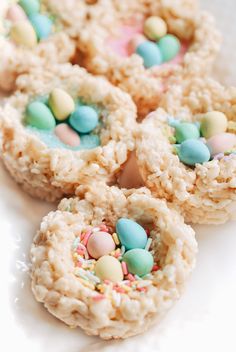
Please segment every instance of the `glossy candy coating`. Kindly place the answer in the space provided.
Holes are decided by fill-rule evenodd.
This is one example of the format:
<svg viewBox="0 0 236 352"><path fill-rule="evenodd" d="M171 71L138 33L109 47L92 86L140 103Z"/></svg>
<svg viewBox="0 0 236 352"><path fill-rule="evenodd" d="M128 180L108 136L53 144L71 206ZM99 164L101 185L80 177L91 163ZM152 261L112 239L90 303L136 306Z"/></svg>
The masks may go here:
<svg viewBox="0 0 236 352"><path fill-rule="evenodd" d="M29 104L26 109L26 124L39 129L48 130L54 129L56 124L55 121L54 117L49 108L44 104L36 101Z"/></svg>
<svg viewBox="0 0 236 352"><path fill-rule="evenodd" d="M147 241L147 236L146 232L143 227L134 221L124 218L122 218L117 221L116 226L116 231L118 235L120 241L123 246L125 246L126 250L137 248L145 248Z"/></svg>
<svg viewBox="0 0 236 352"><path fill-rule="evenodd" d="M194 166L195 164L200 163L201 164L210 160L210 152L208 148L202 141L194 139L190 139L185 141L180 145L176 146L177 152L180 159L183 163L190 166Z"/></svg>
<svg viewBox="0 0 236 352"><path fill-rule="evenodd" d="M92 234L89 238L87 245L87 249L91 257L98 259L101 257L110 253L114 250L116 246L114 241L111 235L108 233L100 231L101 232L96 232Z"/></svg>
<svg viewBox="0 0 236 352"><path fill-rule="evenodd" d="M57 88L54 88L49 97L49 105L53 113L57 120L62 121L68 118L70 114L74 111L75 107L75 105L74 101L70 95L65 91L61 89Z"/></svg>
<svg viewBox="0 0 236 352"><path fill-rule="evenodd" d="M136 50L136 53L143 58L144 66L147 68L154 67L152 66L160 65L162 62L162 58L161 53L157 45L154 43L150 41L145 41L138 46Z"/></svg>
<svg viewBox="0 0 236 352"><path fill-rule="evenodd" d="M126 252L123 257L123 261L127 262L128 271L133 274L137 275L141 277L146 275L150 273L152 269L154 262L152 254L144 249L137 248L139 249L133 249Z"/></svg>
<svg viewBox="0 0 236 352"><path fill-rule="evenodd" d="M95 129L98 123L98 115L97 111L93 108L88 106L78 106L75 111L74 111L70 117L69 122L72 127L77 131L81 133L88 133Z"/></svg>

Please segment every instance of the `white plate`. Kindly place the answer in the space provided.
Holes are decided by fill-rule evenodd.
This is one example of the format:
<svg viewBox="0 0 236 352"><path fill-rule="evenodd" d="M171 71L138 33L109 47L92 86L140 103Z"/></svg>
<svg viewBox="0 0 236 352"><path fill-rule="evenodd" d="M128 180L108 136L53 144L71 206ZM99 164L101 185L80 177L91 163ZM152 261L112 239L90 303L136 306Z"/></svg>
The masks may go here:
<svg viewBox="0 0 236 352"><path fill-rule="evenodd" d="M222 226L196 226L199 245L198 265L192 276L185 293L181 299L161 323L143 335L125 341L111 342L103 342L96 338L86 336L82 331L70 329L47 313L41 305L36 303L30 291L30 283L28 271L28 251L33 237L43 216L56 207L33 199L28 196L12 181L0 163L0 232L1 236L0 255L0 300L1 304L0 315L1 336L0 345L2 351L46 352L90 352L94 351L115 352L123 351L136 352L142 351L177 352L221 351L236 352L235 332L236 312L236 237L235 222ZM236 30L235 23L236 3L232 0L203 0L204 6L208 7L218 15L218 21L225 34L226 39L217 65L218 69L216 76L223 81L235 83L236 79L236 50L233 57L232 49L235 45Z"/></svg>

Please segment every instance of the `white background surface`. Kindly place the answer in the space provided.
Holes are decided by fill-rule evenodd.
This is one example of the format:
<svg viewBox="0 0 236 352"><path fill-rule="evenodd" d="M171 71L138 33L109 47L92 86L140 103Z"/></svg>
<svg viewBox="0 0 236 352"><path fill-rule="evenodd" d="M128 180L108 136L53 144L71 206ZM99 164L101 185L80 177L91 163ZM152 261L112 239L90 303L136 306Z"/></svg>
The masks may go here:
<svg viewBox="0 0 236 352"><path fill-rule="evenodd" d="M48 314L41 305L37 304L32 297L28 272L28 251L33 237L40 223L42 217L56 207L32 199L21 191L9 177L0 163L0 233L1 237L0 250L0 317L1 337L0 341L1 351L48 352L117 352L122 351L137 352L141 351L160 352L194 352L217 351L236 352L235 330L236 324L236 224L232 223L222 226L195 226L199 243L198 265L190 280L185 293L181 299L161 323L143 335L125 341L111 342L103 342L96 338L88 337L78 329L72 330L68 328ZM236 6L235 0L202 0L204 7L212 10L216 15L218 19L217 23L224 33L225 39L221 53L218 59L214 75L221 80L236 85L236 26L235 22Z"/></svg>

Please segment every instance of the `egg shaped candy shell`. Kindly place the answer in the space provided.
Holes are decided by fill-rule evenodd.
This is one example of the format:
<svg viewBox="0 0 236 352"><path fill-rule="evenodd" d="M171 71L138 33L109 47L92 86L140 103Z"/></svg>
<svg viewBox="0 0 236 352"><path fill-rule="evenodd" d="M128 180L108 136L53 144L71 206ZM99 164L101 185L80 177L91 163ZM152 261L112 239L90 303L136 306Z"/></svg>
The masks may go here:
<svg viewBox="0 0 236 352"><path fill-rule="evenodd" d="M120 241L123 246L125 246L126 250L137 248L145 248L147 241L147 236L146 232L143 227L134 221L129 219L122 218L117 221L116 226L116 231L119 237Z"/></svg>

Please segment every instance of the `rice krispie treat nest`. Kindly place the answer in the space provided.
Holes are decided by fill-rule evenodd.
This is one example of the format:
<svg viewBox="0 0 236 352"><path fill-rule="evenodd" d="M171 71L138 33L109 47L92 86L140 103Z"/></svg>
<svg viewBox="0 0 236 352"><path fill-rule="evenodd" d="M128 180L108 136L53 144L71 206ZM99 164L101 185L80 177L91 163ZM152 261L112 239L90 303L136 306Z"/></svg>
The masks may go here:
<svg viewBox="0 0 236 352"><path fill-rule="evenodd" d="M167 110L159 109L149 115L142 124L137 140L136 162L140 173L145 184L155 196L166 199L174 204L183 214L187 222L211 224L223 223L230 219L235 218L236 200L236 113L236 88L225 88L212 79L195 78L187 81L180 85L173 85L170 90L163 99L161 104ZM205 137L198 140L200 134ZM195 122L195 124L188 124L188 122ZM188 133L192 134L188 140ZM197 158L195 162L191 159Z"/></svg>
<svg viewBox="0 0 236 352"><path fill-rule="evenodd" d="M184 224L183 219L176 211L169 209L165 201L152 198L148 189L132 190L121 190L115 187L105 187L99 183L84 193L84 188L79 189L80 197L72 199L63 199L59 205L58 210L50 213L43 219L39 231L34 240L31 250L32 272L32 289L37 301L42 302L49 312L71 327L81 327L88 335L99 335L102 339L125 338L145 332L155 321L159 320L180 296L185 283L194 266L197 249L194 233L191 227ZM136 238L138 231L143 232L147 239L145 249L127 249L129 241L137 241L135 245L140 241ZM115 250L108 254L104 255L108 248L104 243L104 238L109 244L113 237L117 244ZM103 242L103 246L96 249L100 255L91 254L95 238ZM147 270L148 262L147 258L151 257L154 265ZM138 252L138 261L131 255ZM140 271L150 271L142 277ZM139 275L133 273L139 269ZM127 238L122 237L126 231Z"/></svg>
<svg viewBox="0 0 236 352"><path fill-rule="evenodd" d="M7 92L11 92L15 87L15 81L20 74L28 72L31 67L44 67L49 63L64 63L68 62L74 57L76 50L75 42L68 34L67 28L62 21L58 12L52 10L50 6L50 1L28 0L1 0L0 9L0 22L1 20L0 35L1 63L0 72L0 88Z"/></svg>
<svg viewBox="0 0 236 352"><path fill-rule="evenodd" d="M201 75L209 71L220 46L220 36L215 27L214 20L210 14L198 10L197 1L168 1L164 0L154 1L113 1L116 11L116 15L111 26L100 25L95 21L79 32L78 46L80 53L79 63L88 69L90 73L104 75L114 84L129 92L137 105L140 116L144 117L147 113L157 108L162 95L173 82L195 75ZM151 22L147 25L145 21L151 16ZM142 36L145 32L146 37Z"/></svg>
<svg viewBox="0 0 236 352"><path fill-rule="evenodd" d="M76 186L97 179L109 180L112 176L126 160L130 151L134 149L134 139L133 135L136 124L136 108L128 94L113 86L102 78L93 77L77 66L67 64L55 66L49 71L34 70L28 75L22 75L18 80L18 91L8 100L0 112L0 130L2 159L7 168L18 183L22 185L24 189L34 196L52 201L59 199L64 195L73 195Z"/></svg>

